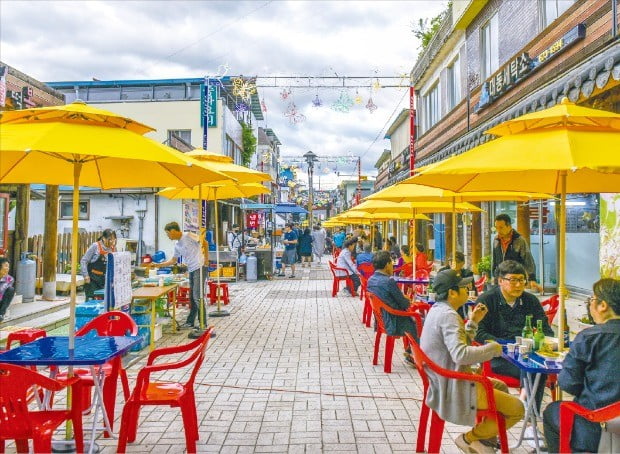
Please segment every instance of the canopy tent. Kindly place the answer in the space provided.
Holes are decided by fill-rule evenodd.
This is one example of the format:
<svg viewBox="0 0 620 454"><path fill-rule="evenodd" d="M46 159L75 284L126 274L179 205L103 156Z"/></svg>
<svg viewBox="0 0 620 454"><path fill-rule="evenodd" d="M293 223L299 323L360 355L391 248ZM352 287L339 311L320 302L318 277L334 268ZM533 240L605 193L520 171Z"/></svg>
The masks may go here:
<svg viewBox="0 0 620 454"><path fill-rule="evenodd" d="M275 206L275 213L280 214L307 214L308 211L301 207L295 204L289 203L280 203Z"/></svg>

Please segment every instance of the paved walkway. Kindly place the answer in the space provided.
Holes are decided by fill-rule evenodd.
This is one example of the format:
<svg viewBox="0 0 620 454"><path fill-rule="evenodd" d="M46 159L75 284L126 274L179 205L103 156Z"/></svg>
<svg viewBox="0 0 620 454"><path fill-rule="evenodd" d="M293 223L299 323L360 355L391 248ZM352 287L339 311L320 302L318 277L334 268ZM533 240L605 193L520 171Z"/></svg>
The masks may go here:
<svg viewBox="0 0 620 454"><path fill-rule="evenodd" d="M361 325L361 301L342 292L335 298L331 297L331 280L327 266L316 269L299 268L296 279L281 278L271 281L231 284L230 317L210 319L209 323L215 326L217 336L210 342L205 362L196 379L196 396L200 436L198 452L244 453L255 452L350 452L371 453L414 452L422 390L417 372L404 361L401 343L395 349L392 374L384 374L382 356L378 366L371 365L374 337L373 329ZM160 407L146 407L142 410L136 442L128 446L128 452L182 452L185 446L183 427L179 410ZM447 424L442 445L442 452L459 452L453 441L466 428ZM186 332L178 334L165 334L157 346L187 343ZM104 453L114 453L117 440L98 438L98 444ZM142 358L128 368L131 386L146 358ZM187 379L188 371L166 373L166 380ZM123 400L120 394L117 402L115 428L119 426ZM508 439L513 441L517 431L513 429ZM514 451L525 454L525 448ZM15 445L8 445L9 453Z"/></svg>

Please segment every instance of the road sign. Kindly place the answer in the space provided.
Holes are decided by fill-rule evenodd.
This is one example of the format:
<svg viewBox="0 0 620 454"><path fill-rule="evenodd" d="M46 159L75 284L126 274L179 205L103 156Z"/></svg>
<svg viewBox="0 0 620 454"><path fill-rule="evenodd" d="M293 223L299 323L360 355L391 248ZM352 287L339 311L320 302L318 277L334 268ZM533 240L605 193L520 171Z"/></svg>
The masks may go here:
<svg viewBox="0 0 620 454"><path fill-rule="evenodd" d="M273 204L266 204L255 203L251 204L242 204L240 205L241 209L249 210L270 209L275 209L275 205Z"/></svg>

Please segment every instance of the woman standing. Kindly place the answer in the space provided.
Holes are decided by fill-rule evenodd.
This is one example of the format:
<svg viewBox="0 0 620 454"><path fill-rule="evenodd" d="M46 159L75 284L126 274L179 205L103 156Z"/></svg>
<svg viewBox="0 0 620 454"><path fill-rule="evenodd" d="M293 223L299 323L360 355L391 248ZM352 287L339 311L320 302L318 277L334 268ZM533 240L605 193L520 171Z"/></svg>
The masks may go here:
<svg viewBox="0 0 620 454"><path fill-rule="evenodd" d="M312 233L312 250L313 254L317 259L320 264L325 249L326 237L326 233L324 229L319 225L314 225Z"/></svg>
<svg viewBox="0 0 620 454"><path fill-rule="evenodd" d="M301 257L302 263L302 267L305 267L307 262L307 266L310 267L311 263L312 256L313 242L313 238L311 235L310 229L306 228L303 232L299 240L299 253Z"/></svg>
<svg viewBox="0 0 620 454"><path fill-rule="evenodd" d="M105 229L102 233L101 237L89 247L80 262L81 270L85 283L84 287L86 296L86 300L92 299L95 291L105 287L105 276L107 264L107 255L111 252L116 252L116 233L111 229Z"/></svg>
<svg viewBox="0 0 620 454"><path fill-rule="evenodd" d="M6 313L15 293L14 283L14 279L10 274L9 276L10 264L9 260L5 257L0 257L0 323L4 320Z"/></svg>

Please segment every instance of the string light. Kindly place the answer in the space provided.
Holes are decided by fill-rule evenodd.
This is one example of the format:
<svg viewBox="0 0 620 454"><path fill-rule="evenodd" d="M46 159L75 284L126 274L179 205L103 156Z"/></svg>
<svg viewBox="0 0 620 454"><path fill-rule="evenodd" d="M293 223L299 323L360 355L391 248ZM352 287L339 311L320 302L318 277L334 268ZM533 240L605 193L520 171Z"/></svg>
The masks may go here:
<svg viewBox="0 0 620 454"><path fill-rule="evenodd" d="M374 102L373 101L371 96L365 106L367 110L368 109L371 114L374 113L377 109L378 108Z"/></svg>
<svg viewBox="0 0 620 454"><path fill-rule="evenodd" d="M339 98L331 105L332 110L342 113L348 113L354 104L354 103L347 91L341 91Z"/></svg>
<svg viewBox="0 0 620 454"><path fill-rule="evenodd" d="M240 77L232 79L233 88L232 89L233 95L241 98L246 101L250 101L252 94L257 93L256 85L254 80L245 80Z"/></svg>

